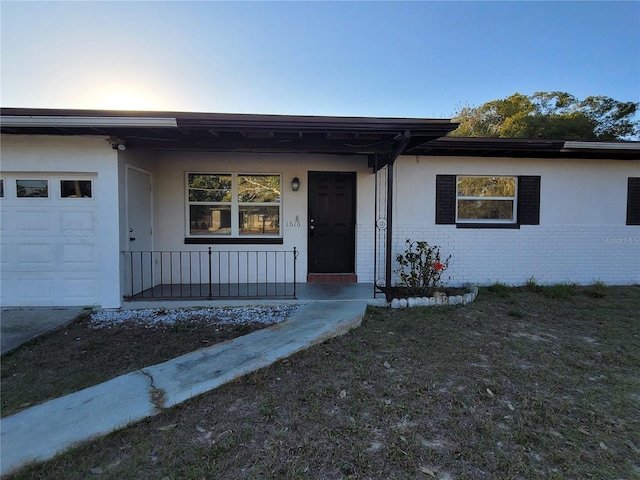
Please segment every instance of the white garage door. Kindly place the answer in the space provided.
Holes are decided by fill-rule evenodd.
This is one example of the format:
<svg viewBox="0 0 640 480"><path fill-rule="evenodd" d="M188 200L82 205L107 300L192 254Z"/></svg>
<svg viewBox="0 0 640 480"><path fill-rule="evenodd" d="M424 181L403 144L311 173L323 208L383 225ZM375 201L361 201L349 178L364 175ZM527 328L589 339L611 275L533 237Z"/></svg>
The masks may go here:
<svg viewBox="0 0 640 480"><path fill-rule="evenodd" d="M0 229L1 237L1 306L70 306L98 304L98 272L99 258L97 231L97 221L96 176L87 174L67 174L61 175L21 173L3 174L2 180Z"/></svg>

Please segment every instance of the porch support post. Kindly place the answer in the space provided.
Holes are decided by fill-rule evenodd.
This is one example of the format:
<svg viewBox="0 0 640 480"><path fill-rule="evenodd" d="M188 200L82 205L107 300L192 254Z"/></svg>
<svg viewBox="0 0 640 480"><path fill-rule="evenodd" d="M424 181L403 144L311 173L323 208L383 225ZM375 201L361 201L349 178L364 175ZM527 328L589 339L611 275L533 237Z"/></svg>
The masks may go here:
<svg viewBox="0 0 640 480"><path fill-rule="evenodd" d="M390 154L388 163L387 180L387 199L386 212L387 228L386 241L385 264L385 284L386 290L385 294L387 302L392 300L390 291L392 275L392 251L393 229L393 194L394 162L406 147L410 139L410 131L408 129L398 136L398 140Z"/></svg>

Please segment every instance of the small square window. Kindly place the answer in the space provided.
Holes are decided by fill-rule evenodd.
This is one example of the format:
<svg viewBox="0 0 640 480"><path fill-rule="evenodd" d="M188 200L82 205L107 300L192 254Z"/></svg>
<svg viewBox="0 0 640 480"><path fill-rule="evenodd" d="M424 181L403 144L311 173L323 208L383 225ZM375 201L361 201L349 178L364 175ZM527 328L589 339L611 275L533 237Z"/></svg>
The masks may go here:
<svg viewBox="0 0 640 480"><path fill-rule="evenodd" d="M18 179L16 182L17 197L22 198L49 198L48 184L48 180L34 179L23 179L25 180Z"/></svg>
<svg viewBox="0 0 640 480"><path fill-rule="evenodd" d="M91 180L61 180L60 184L61 198L92 198L92 184Z"/></svg>

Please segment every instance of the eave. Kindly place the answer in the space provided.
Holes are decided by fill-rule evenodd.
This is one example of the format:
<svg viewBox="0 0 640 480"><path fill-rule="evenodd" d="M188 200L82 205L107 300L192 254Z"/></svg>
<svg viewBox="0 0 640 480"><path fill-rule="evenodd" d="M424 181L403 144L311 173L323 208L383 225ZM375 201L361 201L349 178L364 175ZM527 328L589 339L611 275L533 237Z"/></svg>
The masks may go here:
<svg viewBox="0 0 640 480"><path fill-rule="evenodd" d="M137 112L77 110L22 109L6 108L1 110L1 132L8 134L39 135L103 135L124 140L128 148L146 148L160 150L195 150L229 152L318 153L388 157L397 151L399 144L408 147L420 145L448 134L458 126L447 119L412 119L394 118L267 115L166 112Z"/></svg>

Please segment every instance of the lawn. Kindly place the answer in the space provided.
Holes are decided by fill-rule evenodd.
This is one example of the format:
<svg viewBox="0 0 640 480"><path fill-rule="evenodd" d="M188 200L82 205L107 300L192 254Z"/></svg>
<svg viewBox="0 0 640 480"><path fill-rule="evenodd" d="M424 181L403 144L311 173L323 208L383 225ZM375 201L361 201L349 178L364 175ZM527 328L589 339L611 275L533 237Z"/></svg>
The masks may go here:
<svg viewBox="0 0 640 480"><path fill-rule="evenodd" d="M314 479L434 479L628 479L640 477L640 287L576 287L568 285L512 289L499 285L482 289L475 303L464 306L399 310L370 307L360 328L293 356L147 420L77 448L46 463L25 468L10 478L191 479L307 478Z"/></svg>

